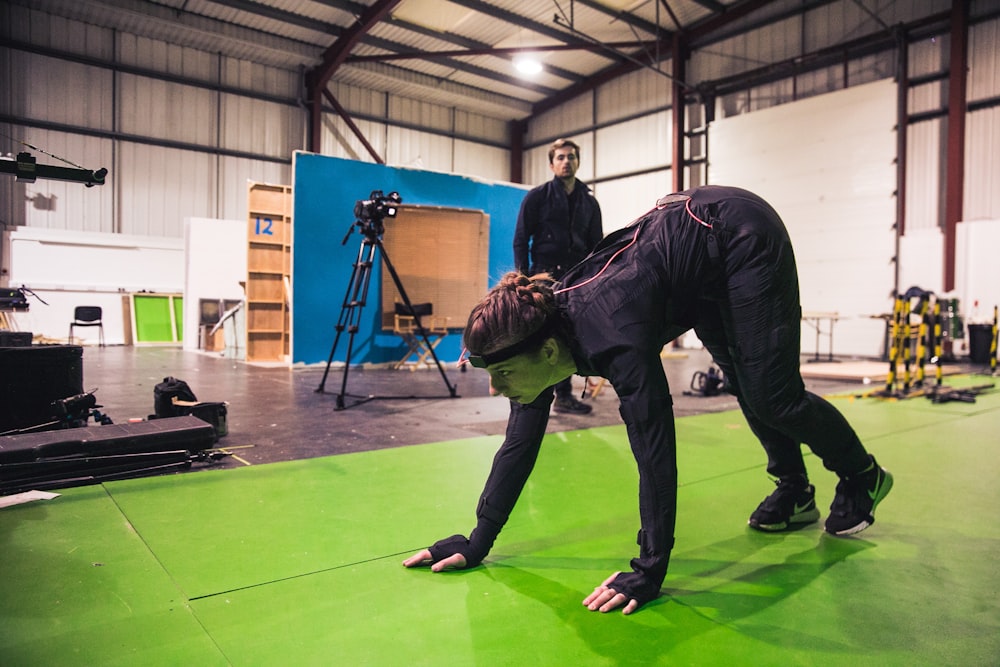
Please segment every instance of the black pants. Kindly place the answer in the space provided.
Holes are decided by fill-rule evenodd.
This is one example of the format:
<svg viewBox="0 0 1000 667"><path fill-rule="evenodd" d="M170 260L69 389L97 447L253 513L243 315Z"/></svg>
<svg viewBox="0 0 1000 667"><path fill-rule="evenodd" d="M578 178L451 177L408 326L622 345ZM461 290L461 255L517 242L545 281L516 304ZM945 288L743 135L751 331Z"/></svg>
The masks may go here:
<svg viewBox="0 0 1000 667"><path fill-rule="evenodd" d="M783 223L769 206L753 199L730 199L719 209L714 225L720 256L715 260L721 272L720 298L699 302L695 332L728 379L751 428L768 454L768 472L777 477L806 473L800 443L806 443L828 469L842 475L857 473L869 465L868 455L852 427L831 403L805 389L800 370L800 342L801 312L797 272L792 247Z"/></svg>
<svg viewBox="0 0 1000 667"><path fill-rule="evenodd" d="M561 264L547 263L536 263L530 267L529 271L530 275L534 275L542 273L547 273L551 275L553 279L558 280L562 277L566 270L566 266ZM573 398L573 393L572 376L560 382L555 385L555 396L557 400L562 399L569 399ZM569 264L567 259L567 266Z"/></svg>

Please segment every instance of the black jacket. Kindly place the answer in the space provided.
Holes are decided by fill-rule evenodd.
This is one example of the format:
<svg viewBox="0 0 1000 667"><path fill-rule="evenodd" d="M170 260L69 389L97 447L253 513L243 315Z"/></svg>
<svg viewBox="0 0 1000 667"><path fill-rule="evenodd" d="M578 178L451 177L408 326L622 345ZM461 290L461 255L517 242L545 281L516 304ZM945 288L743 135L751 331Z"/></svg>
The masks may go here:
<svg viewBox="0 0 1000 667"><path fill-rule="evenodd" d="M552 180L529 191L522 202L516 226L513 242L515 265L521 273L551 272L557 277L569 268L585 258L601 239L603 235L601 211L599 205L585 184L578 180L572 194L568 196L560 179L555 176Z"/></svg>

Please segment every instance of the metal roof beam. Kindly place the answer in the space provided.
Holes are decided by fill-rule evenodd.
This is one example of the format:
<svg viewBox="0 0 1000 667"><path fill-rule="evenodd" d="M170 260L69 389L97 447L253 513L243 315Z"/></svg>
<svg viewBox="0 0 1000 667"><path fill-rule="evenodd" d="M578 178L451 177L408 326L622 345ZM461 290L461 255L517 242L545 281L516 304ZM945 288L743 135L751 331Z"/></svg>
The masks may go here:
<svg viewBox="0 0 1000 667"><path fill-rule="evenodd" d="M595 0L571 0L571 2L577 2L587 7L611 17L624 23L633 28L655 35L665 31L662 27L647 21L629 12L623 11L618 11L608 7Z"/></svg>
<svg viewBox="0 0 1000 667"><path fill-rule="evenodd" d="M487 15L513 25L522 27L567 44L586 44L586 42L576 39L564 31L546 24L540 23L514 13L477 0L449 0L453 3Z"/></svg>
<svg viewBox="0 0 1000 667"><path fill-rule="evenodd" d="M552 109L572 98L595 89L601 85L638 69L642 66L641 59L649 57L651 50L647 48L630 55L625 61L599 72L582 83L562 91L558 96L536 103L533 108L532 117ZM697 37L703 37L710 32L721 28L773 2L773 0L749 0L728 8L725 14L714 16L699 23L684 34L688 44ZM668 42L663 47L672 48Z"/></svg>
<svg viewBox="0 0 1000 667"><path fill-rule="evenodd" d="M469 52L456 52L448 55L458 56L473 55L495 55L499 57L508 57L503 53L506 49L497 49L486 43L471 39L452 33L438 31L405 21L389 17L386 22L422 35L437 39L466 48ZM562 68L543 64L544 71L569 81L578 82L586 78L576 73ZM524 51L543 51L539 49L524 49ZM572 48L572 45L563 45L567 48ZM399 54L404 52L400 50L395 51ZM409 53L416 53L414 50Z"/></svg>
<svg viewBox="0 0 1000 667"><path fill-rule="evenodd" d="M350 29L308 18L291 12L269 7L251 0L209 0L218 4L336 37L339 42ZM370 23L364 33L357 36L351 47L359 42L394 53L408 50L406 45L372 36L367 32L380 22L390 20L389 13L400 1L383 0L370 8L350 2L329 2L325 3L346 11L367 10L373 15L382 17ZM554 95L557 90L456 60L448 60L444 57L428 58L428 60L435 60L453 69L545 96ZM454 41L456 36L426 30L406 22L391 21L401 27L447 41ZM569 71L554 71L550 67L550 72L569 81L578 82L584 78ZM388 8L379 11L379 4L389 4ZM318 72L325 64L313 70ZM348 52L343 59L350 57ZM490 89L480 88L486 92Z"/></svg>

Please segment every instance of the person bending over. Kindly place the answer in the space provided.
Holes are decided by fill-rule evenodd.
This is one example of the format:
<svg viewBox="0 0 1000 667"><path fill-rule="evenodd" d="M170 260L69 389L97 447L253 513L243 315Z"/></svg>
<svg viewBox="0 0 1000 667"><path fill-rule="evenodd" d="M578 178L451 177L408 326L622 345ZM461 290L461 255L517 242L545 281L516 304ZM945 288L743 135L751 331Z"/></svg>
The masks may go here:
<svg viewBox="0 0 1000 667"><path fill-rule="evenodd" d="M639 552L629 570L612 574L582 601L590 609L606 612L620 607L626 615L659 596L674 543L677 481L676 446L672 401L660 356L663 346L692 327L727 379L745 417L768 456L767 470L778 486L751 514L748 525L761 531L779 531L819 520L814 487L809 483L800 444L805 443L839 481L824 529L842 537L865 529L874 522L873 510L891 490L893 478L865 449L852 427L832 404L805 389L800 372L800 308L797 272L790 239L778 214L761 197L734 187L704 186L662 197L653 210L605 238L590 256L566 272L558 284L547 277L507 273L471 312L464 335L472 366L488 370L493 387L511 400L506 437L497 453L476 510L477 524L469 536L453 535L405 559L404 566L430 565L433 571L477 566L487 555L510 514L533 467L547 424L554 385L572 374L604 377L614 386L639 474Z"/></svg>

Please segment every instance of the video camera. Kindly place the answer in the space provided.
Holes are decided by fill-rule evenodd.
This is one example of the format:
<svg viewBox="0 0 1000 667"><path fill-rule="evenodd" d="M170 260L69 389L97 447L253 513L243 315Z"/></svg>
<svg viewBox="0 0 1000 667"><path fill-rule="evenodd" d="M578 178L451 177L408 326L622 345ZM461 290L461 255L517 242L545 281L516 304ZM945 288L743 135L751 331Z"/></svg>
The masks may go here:
<svg viewBox="0 0 1000 667"><path fill-rule="evenodd" d="M380 190L372 190L368 200L358 200L355 205L354 212L356 219L355 225L369 238L381 237L384 232L384 219L395 217L398 211L398 205L403 203L399 193L394 191L386 195ZM353 228L353 224L344 240L345 244Z"/></svg>

